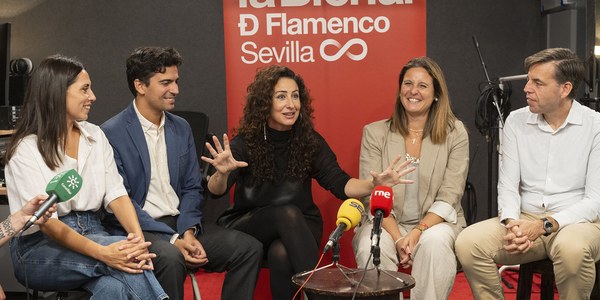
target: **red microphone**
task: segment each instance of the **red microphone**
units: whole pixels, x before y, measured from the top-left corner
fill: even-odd
[[[372,243],[372,251],[379,246],[379,240],[381,232],[381,227],[383,218],[388,217],[393,206],[393,191],[391,187],[383,186],[376,186],[373,190],[371,194],[370,203],[370,212],[375,216],[373,226],[371,237]]]
[[[376,215],[377,211],[381,211],[383,213],[383,217],[388,217],[393,206],[393,191],[391,187],[383,186],[376,186],[373,190],[371,194],[370,203],[370,210],[371,214]]]

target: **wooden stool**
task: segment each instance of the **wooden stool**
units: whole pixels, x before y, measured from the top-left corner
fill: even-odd
[[[541,275],[541,285],[540,287],[541,291],[540,300],[554,300],[554,283],[553,262],[549,258],[520,265],[519,272],[517,294],[516,300],[530,300],[532,286],[533,274],[537,273]],[[590,299],[600,299],[600,277],[598,273],[600,270],[600,262],[596,262],[596,277],[593,289],[591,294]]]
[[[305,272],[296,274],[292,278],[292,282],[298,288],[304,285],[303,289],[309,300],[340,300],[353,298],[355,286],[361,279],[364,271],[359,269],[350,269],[344,270],[334,267],[317,270],[310,278],[307,283],[308,274]],[[413,277],[407,274],[397,272],[387,271],[379,273],[373,269],[369,269],[366,274],[356,293],[356,299],[373,300],[398,300],[402,291],[410,289],[415,286],[415,281]]]

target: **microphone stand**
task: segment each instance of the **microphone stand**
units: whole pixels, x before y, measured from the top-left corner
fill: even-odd
[[[378,277],[380,272],[379,268],[380,260],[380,249],[379,245],[382,229],[381,230],[383,219],[383,213],[381,210],[377,210],[375,214],[376,215],[371,234],[371,251],[373,258],[373,263],[376,268],[378,272]]]
[[[301,277],[311,273],[319,271],[333,266],[337,267],[350,284],[352,286],[356,286],[358,282],[347,275],[354,274],[358,272],[358,270],[350,268],[338,263],[340,256],[340,250],[339,243],[335,242],[332,247],[332,263],[318,268],[314,270],[305,271],[299,274],[298,277]]]
[[[376,244],[372,246],[373,262],[374,267],[377,271],[378,279],[379,277],[382,272],[392,278],[395,279],[405,285],[406,285],[406,282],[402,279],[396,276],[392,273],[387,270],[383,269],[380,268],[380,261],[381,263],[380,254],[379,239],[378,239]]]
[[[495,87],[493,87],[493,83],[490,79],[485,63],[482,56],[476,36],[472,36],[473,41],[488,84],[491,86],[492,99],[492,103],[497,112],[493,113],[493,108],[489,110],[490,115],[495,115],[498,124],[498,128],[495,128],[491,123],[487,129],[486,140],[488,144],[488,210],[488,218],[494,217],[493,208],[493,181],[494,151],[494,146],[496,143],[496,138],[499,130],[494,129],[503,129],[503,118],[500,106],[500,101],[498,98],[497,92]]]

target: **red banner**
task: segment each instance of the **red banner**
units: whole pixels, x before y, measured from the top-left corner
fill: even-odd
[[[400,69],[410,58],[426,55],[426,1],[397,0],[229,0],[223,2],[224,21],[228,125],[230,129],[237,127],[242,113],[246,88],[252,81],[257,69],[272,64],[286,65],[302,76],[313,97],[316,129],[323,135],[336,154],[340,164],[351,176],[358,177],[358,164],[362,127],[371,122],[389,117],[393,111],[398,85],[397,81]],[[315,184],[313,196],[320,208],[325,221],[324,240],[335,225],[336,214],[341,202]],[[354,265],[349,233],[342,240],[342,257],[351,258],[343,263],[347,265]]]

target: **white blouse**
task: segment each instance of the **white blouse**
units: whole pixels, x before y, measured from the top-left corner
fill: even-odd
[[[29,135],[22,139],[15,152],[6,166],[5,171],[9,204],[11,213],[18,211],[31,199],[39,194],[44,194],[48,183],[54,176],[63,171],[71,169],[75,169],[82,177],[82,186],[78,194],[69,200],[57,204],[57,212],[52,217],[65,216],[72,211],[97,211],[103,204],[106,208],[114,199],[127,194],[115,163],[112,148],[102,130],[96,125],[83,121],[75,123],[81,133],[77,160],[63,154],[63,163],[55,170],[51,170],[45,163],[37,147],[37,135]],[[38,226],[33,225],[26,233],[30,234],[38,230]]]

